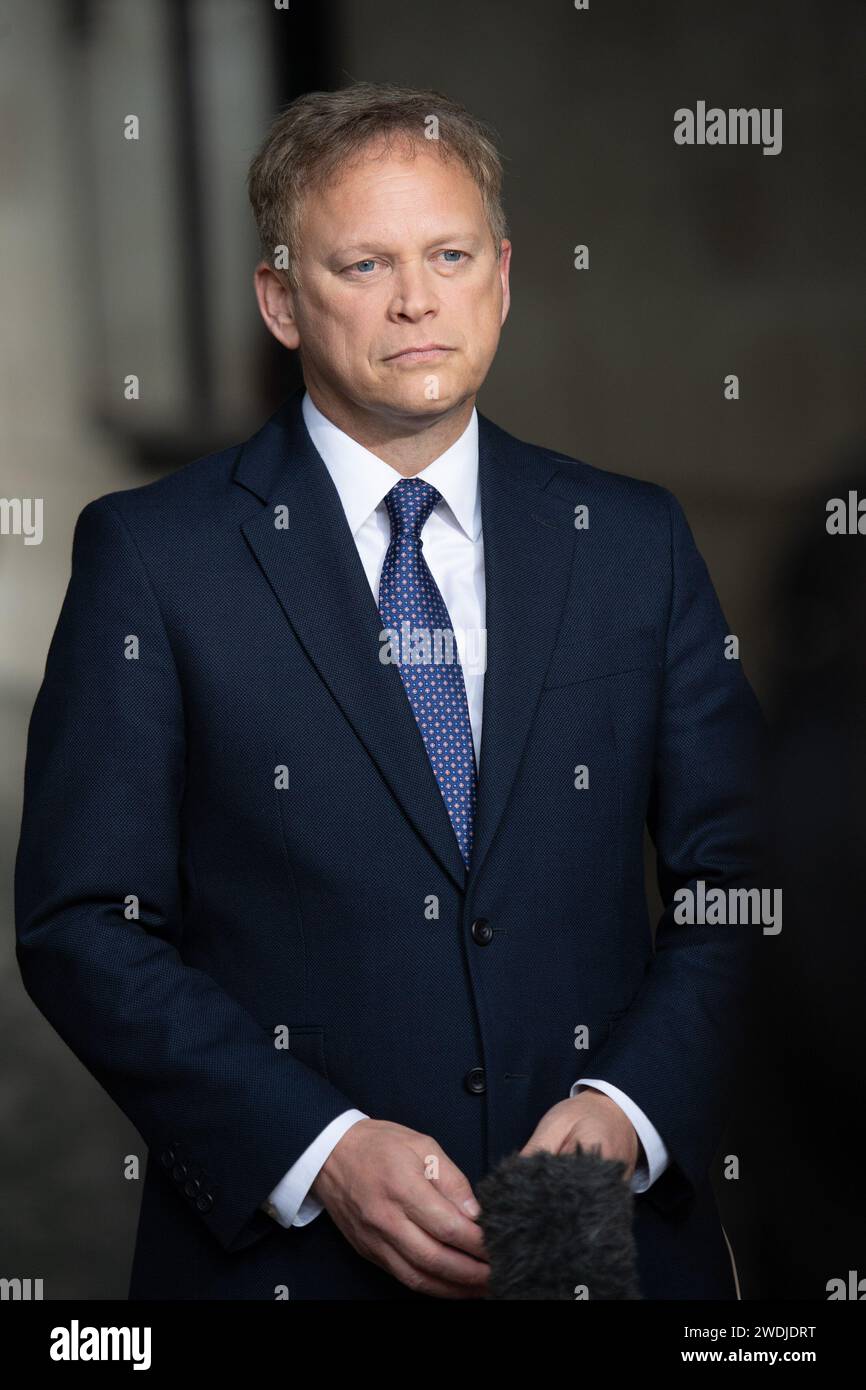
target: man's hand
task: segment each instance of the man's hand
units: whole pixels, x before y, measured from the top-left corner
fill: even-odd
[[[399,1124],[367,1118],[354,1123],[334,1147],[311,1188],[357,1253],[377,1264],[414,1291],[440,1298],[472,1298],[485,1296],[489,1272],[480,1226],[472,1219],[479,1211],[469,1182],[432,1138]]]
[[[622,1161],[626,1164],[625,1181],[630,1181],[642,1152],[642,1147],[632,1123],[612,1098],[593,1088],[588,1088],[574,1096],[559,1102],[546,1112],[519,1154],[526,1155],[542,1150],[557,1154],[574,1153],[578,1145],[585,1150],[598,1149],[601,1157]]]

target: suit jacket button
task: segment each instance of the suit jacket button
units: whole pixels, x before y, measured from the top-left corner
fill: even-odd
[[[176,1155],[174,1148],[168,1147],[160,1154],[160,1161],[163,1167],[170,1169],[173,1165],[175,1161]]]
[[[473,1067],[466,1075],[464,1079],[464,1085],[469,1092],[475,1094],[480,1094],[484,1093],[486,1089],[484,1068],[479,1067]]]
[[[177,1182],[183,1182],[186,1178],[188,1174],[188,1170],[186,1165],[182,1163],[177,1163],[172,1170],[172,1177]]]
[[[196,1209],[202,1213],[208,1212],[212,1207],[214,1203],[213,1193],[207,1192],[199,1194],[195,1202]]]
[[[191,1178],[186,1181],[183,1190],[185,1195],[191,1199],[195,1198],[201,1190],[202,1184],[200,1178]]]
[[[489,944],[493,937],[493,929],[488,920],[482,917],[477,919],[472,923],[471,930],[471,934],[474,941],[479,945],[485,945]]]

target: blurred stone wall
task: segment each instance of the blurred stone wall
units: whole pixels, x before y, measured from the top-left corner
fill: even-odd
[[[866,431],[863,132],[866,10],[854,0],[747,3],[594,4],[583,13],[564,3],[448,0],[412,11],[399,0],[322,1],[316,9],[330,24],[333,63],[342,76],[432,86],[460,99],[497,128],[507,163],[506,198],[514,245],[511,315],[479,408],[516,435],[614,471],[652,479],[674,490],[687,512],[758,694],[765,692],[774,649],[773,590],[782,555],[796,527],[824,527],[822,494]],[[260,417],[256,369],[262,339],[249,284],[255,249],[243,190],[244,169],[274,104],[261,6],[241,0],[191,5],[190,41],[199,58],[196,94],[208,244],[184,247],[167,162],[174,143],[167,78],[173,30],[161,0],[82,4],[5,0],[0,15],[2,282],[0,286],[0,495],[45,498],[45,537],[38,547],[0,536],[0,1000],[0,1129],[0,1265],[3,1273],[46,1278],[46,1297],[124,1297],[138,1204],[137,1185],[121,1180],[122,1156],[143,1151],[137,1134],[27,1000],[13,958],[12,867],[18,830],[26,726],[67,579],[73,522],[89,499],[155,477],[173,461],[149,454],[145,466],[110,422],[122,403],[111,395],[127,371],[140,371],[148,386],[140,416],[151,432],[189,429],[190,397],[175,300],[190,274],[201,273],[210,314],[207,346],[216,385],[211,429],[229,444]],[[674,110],[707,105],[783,108],[783,148],[775,157],[753,147],[678,147],[673,140]],[[132,153],[112,122],[132,110],[145,113],[149,137]],[[740,400],[722,397],[727,373],[739,375]],[[573,269],[573,247],[589,246],[590,269]]]

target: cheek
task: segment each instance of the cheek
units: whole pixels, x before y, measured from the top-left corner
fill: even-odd
[[[354,304],[319,300],[311,302],[309,310],[301,327],[302,339],[314,355],[332,366],[349,365],[364,356],[364,339],[363,316]]]
[[[467,301],[467,310],[472,322],[486,332],[493,323],[498,323],[501,310],[501,289],[497,275],[486,276],[483,282],[473,287]]]
[[[482,358],[495,341],[500,329],[500,308],[498,300],[487,291],[477,296],[467,308],[465,318],[467,346],[470,356]]]
[[[367,360],[370,350],[376,339],[376,326],[381,322],[382,310],[380,305],[373,303],[373,295],[368,295],[349,298],[330,307],[327,319],[327,336],[331,350],[337,352],[347,362],[359,363]]]

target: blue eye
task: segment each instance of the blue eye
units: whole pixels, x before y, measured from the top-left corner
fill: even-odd
[[[463,257],[466,253],[456,250],[450,249],[441,253],[445,256]],[[459,263],[454,261],[448,263],[454,264]]]
[[[359,261],[353,264],[349,269],[358,269],[364,266],[375,267],[376,262],[372,259],[368,258]]]

